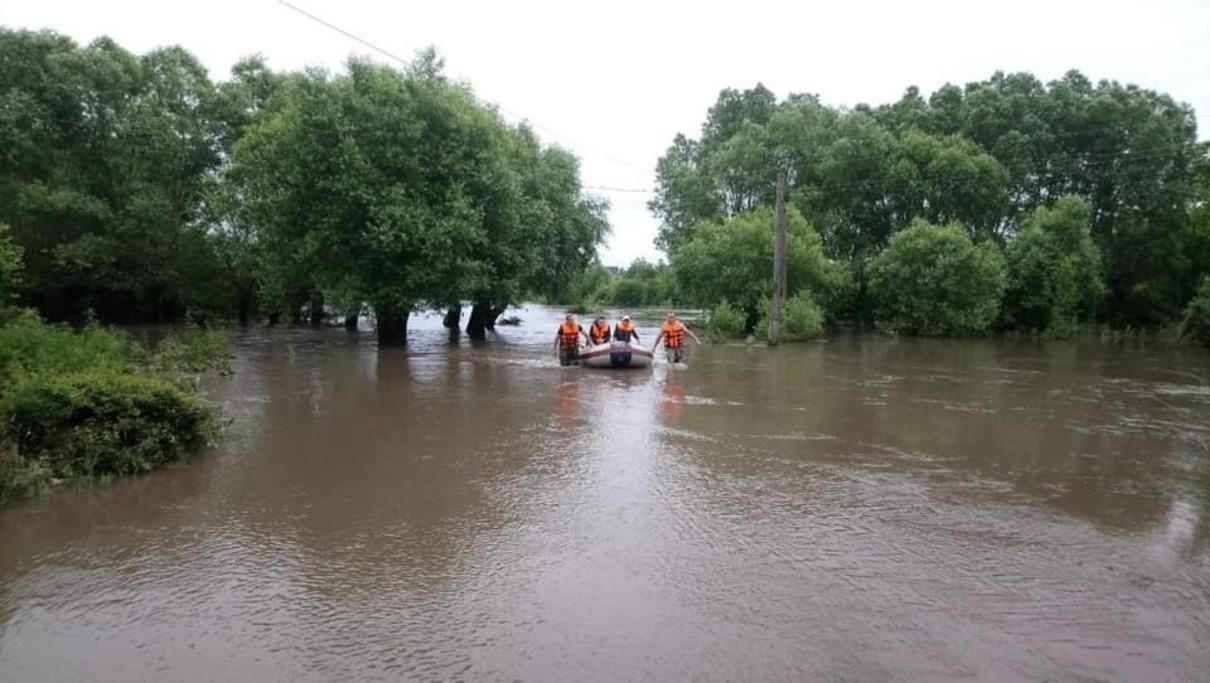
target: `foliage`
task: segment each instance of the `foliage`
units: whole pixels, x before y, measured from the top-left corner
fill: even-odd
[[[1079,319],[1091,320],[1105,292],[1101,253],[1090,237],[1091,210],[1088,204],[1077,196],[1060,198],[1052,207],[1039,207],[1026,220],[1023,228],[1008,246],[1006,256],[1008,282],[1005,298],[1005,319],[1011,328],[1028,331],[1046,331],[1057,337],[1069,337],[1076,329]]]
[[[142,472],[159,463],[174,460],[200,445],[212,428],[212,411],[200,399],[155,373],[215,369],[218,362],[226,363],[227,341],[219,332],[189,334],[183,339],[170,338],[151,359],[125,334],[93,323],[78,331],[63,325],[49,325],[27,311],[0,327],[0,504],[38,493],[56,480]]]
[[[821,337],[824,331],[824,315],[822,310],[807,293],[801,293],[788,299],[785,303],[783,314],[782,336],[785,341],[795,341]]]
[[[8,226],[0,223],[0,308],[6,307],[15,297],[17,288],[20,283],[20,279],[22,267],[22,251],[20,247],[12,242]]]
[[[113,320],[162,320],[182,313],[189,288],[206,288],[194,276],[210,254],[192,250],[204,176],[220,164],[215,129],[207,116],[215,91],[199,61],[181,48],[166,46],[136,57],[105,37],[83,48],[59,35],[0,29],[0,112],[0,209],[0,220],[9,223],[19,244],[24,248],[29,299],[54,318],[79,317],[90,307]]]
[[[384,336],[384,321],[397,320],[422,304],[441,307],[467,300],[490,307],[511,304],[527,291],[541,290],[589,264],[604,233],[603,204],[580,196],[577,160],[559,149],[542,149],[529,130],[508,128],[494,111],[480,105],[466,88],[447,82],[429,61],[405,73],[361,61],[350,61],[347,75],[331,77],[317,73],[292,78],[282,86],[280,108],[252,127],[235,145],[230,176],[250,221],[261,229],[282,292],[331,289],[372,304],[380,324],[380,337],[402,342],[402,328]]]
[[[772,263],[774,220],[773,212],[765,207],[735,217],[725,222],[704,223],[695,227],[692,238],[678,249],[673,265],[678,282],[692,301],[710,307],[727,300],[745,314],[748,330],[755,325],[762,306],[772,294]],[[814,292],[826,296],[843,286],[843,270],[824,257],[819,236],[796,209],[790,209],[787,216],[787,292],[792,295],[800,291]]]
[[[51,485],[53,477],[51,470],[45,463],[35,459],[28,459],[20,457],[5,435],[0,435],[0,509],[9,503],[37,495],[48,489]]]
[[[151,356],[151,366],[160,371],[197,373],[214,372],[226,374],[231,372],[231,349],[229,340],[222,332],[212,331],[190,331],[174,334],[162,341]]]
[[[1203,345],[1210,346],[1210,276],[1206,276],[1203,281],[1196,295],[1187,305],[1179,331],[1181,337],[1193,340]]]
[[[24,378],[43,374],[78,372],[93,368],[99,368],[119,370],[129,368],[139,355],[139,351],[134,343],[126,334],[93,323],[78,332],[64,325],[51,325],[44,323],[32,313],[25,313],[0,328],[0,394],[4,386],[13,384]]]
[[[737,309],[724,299],[714,308],[710,314],[706,329],[708,339],[715,343],[721,343],[729,339],[743,337],[747,331],[747,323],[746,314],[742,311]]]
[[[108,368],[96,368],[77,372],[46,374],[21,382],[5,393],[0,405],[9,433],[17,448],[17,457],[44,463],[56,477],[87,477],[145,472],[156,465],[177,459],[201,445],[211,431],[210,410],[200,401],[163,380]]]
[[[986,331],[998,312],[1005,285],[1003,258],[996,246],[988,241],[976,246],[959,225],[937,226],[918,219],[912,226],[894,235],[887,249],[873,261],[870,277],[870,289],[876,303],[876,320],[882,328],[899,333],[925,335],[972,334]]]
[[[914,86],[897,102],[879,107],[829,108],[812,95],[791,95],[779,103],[763,85],[744,91],[724,90],[707,114],[698,139],[679,134],[657,165],[657,188],[650,207],[663,224],[657,242],[676,268],[680,251],[691,242],[699,226],[732,219],[741,212],[773,204],[774,169],[787,170],[788,200],[819,228],[826,254],[849,264],[854,284],[850,314],[864,319],[873,311],[867,296],[869,262],[888,246],[891,236],[918,218],[937,224],[960,223],[974,241],[1008,243],[1036,210],[1067,194],[1077,196],[1089,205],[1089,238],[1101,253],[1106,291],[1100,310],[1116,325],[1154,326],[1175,319],[1210,265],[1210,224],[1201,216],[1208,197],[1208,145],[1197,141],[1194,111],[1166,95],[1112,81],[1093,83],[1075,71],[1045,85],[1030,74],[994,74],[990,79],[963,86],[945,85],[926,99]]]

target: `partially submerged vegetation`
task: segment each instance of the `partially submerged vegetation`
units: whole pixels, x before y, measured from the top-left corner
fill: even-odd
[[[45,323],[29,312],[19,314],[0,328],[0,504],[38,493],[56,483],[141,473],[164,463],[178,460],[196,450],[214,434],[214,411],[177,373],[221,369],[228,361],[225,338],[220,344],[213,333],[163,342],[159,352],[147,352],[125,334],[93,324],[81,330]]]
[[[1194,293],[1210,269],[1210,145],[1198,141],[1193,110],[1163,94],[1111,81],[1095,83],[1074,71],[1045,85],[1028,73],[1002,74],[963,86],[945,85],[926,99],[914,86],[897,102],[881,106],[829,107],[812,94],[793,94],[781,101],[761,85],[745,91],[724,90],[707,113],[698,139],[678,134],[658,164],[656,196],[649,206],[662,221],[659,240],[675,278],[672,300],[716,310],[715,331],[731,335],[760,331],[755,302],[767,300],[772,283],[771,248],[776,177],[785,173],[790,219],[788,293],[806,292],[819,304],[828,322],[848,321],[905,334],[966,335],[1005,330],[1062,339],[1081,329],[1163,330],[1184,321],[1185,338],[1196,338],[1201,311]],[[795,267],[795,253],[820,251],[813,268]],[[735,311],[745,316],[745,331],[735,330]]]
[[[80,329],[44,323],[35,313],[0,306],[0,505],[39,493],[56,483],[141,473],[194,452],[214,433],[214,410],[192,390],[174,379],[181,373],[220,370],[226,367],[230,354],[226,339],[218,333],[207,332],[167,338],[155,351],[148,351],[121,332],[92,323]],[[7,298],[21,268],[20,253],[0,236],[0,301]]]

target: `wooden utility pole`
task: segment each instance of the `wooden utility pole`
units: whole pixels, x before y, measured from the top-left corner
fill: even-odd
[[[785,184],[785,171],[779,171],[777,179],[776,194],[776,220],[773,263],[773,288],[769,322],[768,343],[772,347],[778,345],[782,316],[782,311],[786,288],[786,220],[784,200]]]

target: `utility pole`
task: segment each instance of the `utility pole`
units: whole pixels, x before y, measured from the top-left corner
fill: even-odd
[[[768,343],[772,347],[778,345],[782,316],[782,311],[786,288],[786,220],[784,200],[785,186],[785,172],[780,170],[777,177],[776,196],[776,220],[773,263],[773,288],[769,322]]]

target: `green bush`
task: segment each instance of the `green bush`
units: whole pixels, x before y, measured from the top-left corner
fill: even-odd
[[[56,477],[88,477],[146,472],[158,464],[176,460],[203,444],[212,430],[211,412],[203,402],[163,380],[107,368],[96,368],[83,371],[44,375],[20,382],[9,390],[0,402],[0,413],[5,417],[5,427],[15,445],[19,459],[43,463]]]
[[[970,334],[985,332],[998,313],[1005,284],[1003,258],[996,246],[989,243],[974,245],[960,225],[936,226],[918,219],[910,227],[892,236],[889,246],[872,263],[869,286],[875,301],[875,320],[882,327],[892,332],[921,335]]]
[[[779,341],[788,342],[803,341],[823,336],[825,315],[822,309],[809,294],[804,292],[791,297],[784,304],[782,314],[782,324]],[[766,302],[761,309],[761,315],[755,330],[757,338],[767,340],[771,302]]]
[[[824,329],[823,323],[824,319],[823,311],[808,294],[803,293],[792,297],[786,302],[783,312],[783,329],[782,336],[784,341],[793,341],[810,339],[822,336]]]
[[[189,331],[183,333],[175,334],[162,341],[151,357],[153,367],[160,371],[197,373],[208,372],[230,373],[231,347],[225,334],[215,331]]]
[[[709,307],[725,300],[744,312],[749,321],[755,321],[772,294],[772,272],[774,215],[771,209],[761,208],[739,214],[727,221],[702,223],[695,228],[692,239],[674,253],[672,266],[679,284],[692,301]],[[798,211],[792,207],[787,211],[786,274],[788,292],[808,292],[830,298],[834,291],[838,301],[844,298],[846,270],[824,257],[820,236]]]
[[[745,314],[724,300],[711,312],[707,326],[707,334],[708,340],[714,343],[721,343],[729,339],[742,338],[747,331],[747,323]]]
[[[0,308],[8,306],[15,297],[18,285],[20,284],[22,267],[22,249],[12,242],[9,229],[7,225],[0,223]]]
[[[1210,274],[1204,278],[1196,295],[1187,306],[1179,331],[1181,337],[1193,340],[1203,345],[1210,346]]]
[[[1032,214],[1006,250],[1007,286],[1004,304],[1005,323],[1010,327],[1025,331],[1044,331],[1054,337],[1065,338],[1074,333],[1081,319],[1090,320],[1106,291],[1102,273],[1102,257],[1090,235],[1091,209],[1085,201],[1076,197],[1063,197],[1051,207],[1041,207]]]
[[[0,507],[14,501],[34,496],[49,488],[53,479],[49,468],[44,462],[22,458],[17,453],[15,448],[4,437],[0,435]]]
[[[13,383],[22,377],[49,372],[68,372],[94,368],[126,368],[141,354],[134,343],[126,334],[91,324],[79,332],[65,325],[48,325],[31,313],[24,313],[0,328],[0,389],[7,383]]]

